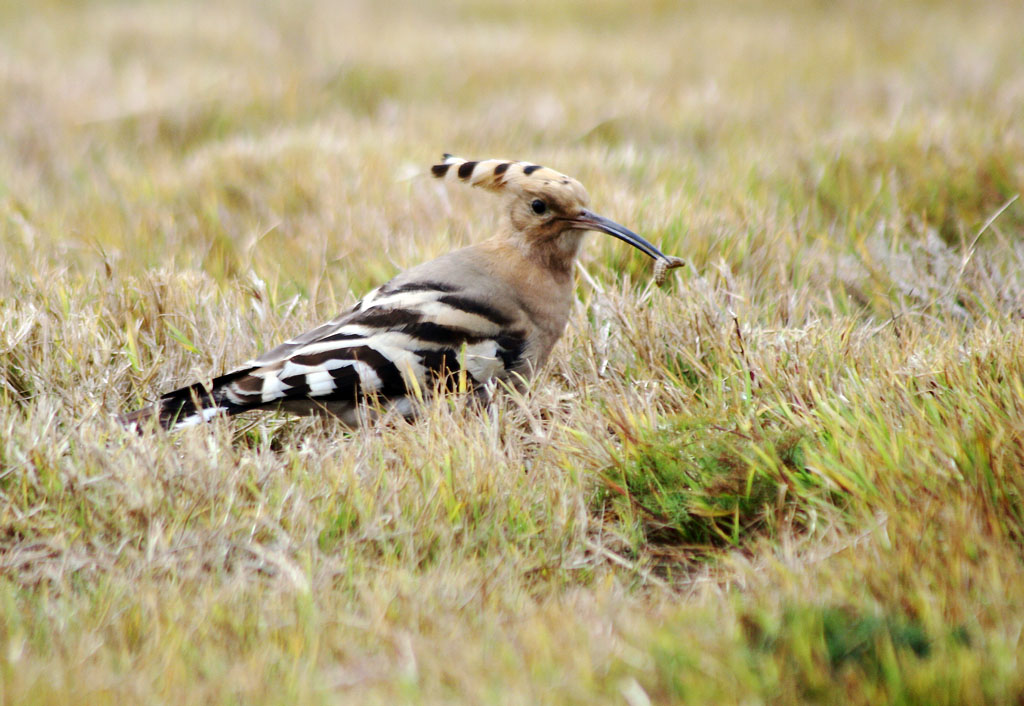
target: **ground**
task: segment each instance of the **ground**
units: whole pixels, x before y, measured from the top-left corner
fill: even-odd
[[[0,12],[0,703],[498,703],[1008,703],[1024,696],[1024,129],[1024,4],[1009,2],[468,2],[3,2]],[[504,391],[484,410],[455,395],[428,404],[422,418],[348,430],[336,422],[264,413],[170,435],[125,433],[113,418],[180,384],[207,379],[334,314],[398,270],[488,235],[496,205],[487,194],[442,189],[424,175],[443,152],[538,161],[581,179],[596,209],[691,263],[655,288],[650,261],[613,238],[588,235],[570,325],[545,372],[524,392]]]

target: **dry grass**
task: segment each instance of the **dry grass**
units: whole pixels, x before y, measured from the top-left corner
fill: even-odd
[[[0,5],[0,572],[0,703],[759,703],[1008,703],[1024,696],[1024,311],[1024,73],[1019,46],[1024,11],[1014,3],[652,3],[639,10],[615,3],[263,3],[217,2]],[[580,177],[600,210],[691,261],[662,291],[649,286],[650,263],[611,239],[592,238],[583,260],[576,309],[555,361],[528,391],[479,410],[456,398],[438,400],[423,420],[347,431],[335,423],[270,415],[226,421],[177,435],[136,437],[120,430],[110,416],[179,384],[218,373],[332,314],[393,272],[481,236],[490,222],[488,199],[411,178],[441,152],[534,159]]]

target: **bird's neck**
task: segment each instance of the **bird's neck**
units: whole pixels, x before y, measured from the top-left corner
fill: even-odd
[[[504,251],[510,255],[514,252],[523,260],[533,266],[547,271],[557,280],[571,281],[573,265],[581,244],[584,232],[576,230],[564,231],[558,236],[527,239],[520,234],[514,233],[510,230],[501,232],[491,240],[496,251]]]
[[[539,246],[524,243],[520,240],[505,237],[500,234],[476,246],[493,274],[514,288],[522,301],[531,302],[533,306],[549,311],[554,318],[561,318],[562,310],[567,314],[573,286],[573,264],[579,245],[579,238],[571,238],[568,247],[555,243],[546,243]]]

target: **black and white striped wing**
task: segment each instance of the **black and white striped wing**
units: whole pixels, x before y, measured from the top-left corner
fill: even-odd
[[[183,401],[182,392],[194,397],[193,387],[165,396],[161,402],[161,417],[173,413],[178,427],[198,423],[217,414],[279,406],[296,413],[328,411],[356,424],[360,401],[370,395],[405,414],[412,414],[411,397],[430,391],[438,379],[445,379],[452,387],[460,370],[470,388],[521,369],[527,337],[514,312],[500,310],[482,296],[450,284],[424,281],[385,285],[372,292],[348,312],[263,354],[235,371],[215,380],[200,409]],[[179,404],[167,406],[175,397]]]

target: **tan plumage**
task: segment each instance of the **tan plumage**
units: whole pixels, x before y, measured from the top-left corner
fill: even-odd
[[[138,427],[150,417],[166,428],[189,426],[222,414],[277,407],[301,414],[330,412],[355,425],[365,416],[367,398],[407,415],[415,413],[414,398],[443,381],[451,385],[458,375],[477,391],[493,380],[526,379],[545,363],[565,327],[571,306],[574,262],[585,230],[600,230],[629,243],[657,260],[662,269],[679,265],[635,233],[588,210],[589,195],[578,181],[547,167],[505,160],[467,161],[447,155],[444,162],[431,167],[435,178],[478,186],[503,196],[503,217],[497,233],[488,240],[452,252],[403,272],[368,294],[351,309],[314,330],[290,340],[214,381],[209,389],[198,383],[166,394],[154,405],[122,417],[124,423]]]

